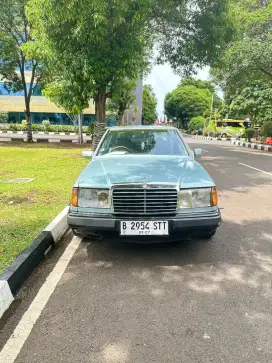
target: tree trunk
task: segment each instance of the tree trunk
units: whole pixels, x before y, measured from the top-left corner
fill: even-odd
[[[31,115],[30,110],[29,103],[28,105],[27,103],[25,112],[27,124],[27,143],[29,143],[33,142],[32,131]]]
[[[119,125],[123,124],[122,123],[122,122],[126,108],[125,106],[120,106],[118,112],[118,116],[117,114],[118,119],[117,120]]]
[[[94,134],[92,146],[93,147],[93,151],[95,151],[102,137],[105,132],[106,126],[105,122],[106,114],[106,88],[101,88],[98,92],[95,98],[95,108],[96,118]]]

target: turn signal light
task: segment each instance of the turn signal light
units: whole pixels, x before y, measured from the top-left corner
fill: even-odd
[[[73,207],[78,207],[78,188],[73,188],[72,191],[72,203],[71,203]]]
[[[217,191],[216,187],[213,187],[212,190],[212,206],[217,206],[218,202]]]

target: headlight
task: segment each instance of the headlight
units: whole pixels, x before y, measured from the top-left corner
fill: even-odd
[[[217,196],[216,192],[216,188],[203,188],[201,189],[193,189],[181,190],[179,191],[178,206],[179,209],[194,208],[200,208],[213,206],[217,205],[217,198],[214,197]]]
[[[78,191],[78,207],[87,208],[98,208],[96,209],[110,208],[110,205],[109,190],[95,189],[79,188]]]

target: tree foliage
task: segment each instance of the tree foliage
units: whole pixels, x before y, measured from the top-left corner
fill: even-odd
[[[195,67],[215,62],[219,55],[221,49],[231,37],[232,27],[229,15],[228,0],[215,0],[211,1],[199,0],[192,2],[188,0],[92,0],[70,1],[68,6],[66,1],[46,0],[29,0],[28,15],[33,27],[33,35],[38,42],[34,46],[29,44],[28,51],[32,54],[40,54],[54,84],[72,85],[74,92],[75,98],[80,100],[80,105],[87,103],[92,96],[95,100],[97,120],[103,132],[105,116],[106,98],[112,95],[120,86],[123,82],[124,78],[135,79],[138,73],[142,72],[146,66],[146,55],[151,56],[150,50],[154,42],[159,50],[159,62],[169,61],[175,70],[183,69],[187,72],[192,72]]]
[[[221,59],[216,68],[212,69],[212,74],[225,92],[227,102],[231,103],[234,97],[236,97],[244,88],[261,81],[264,84],[272,84],[272,78],[272,1],[246,0],[242,0],[236,1],[232,0],[232,12],[236,31],[236,35],[230,47],[226,47],[224,52],[222,52]]]
[[[149,1],[139,0],[124,1],[120,0],[86,0],[70,2],[68,7],[66,2],[51,0],[29,0],[28,15],[33,25],[33,34],[37,40],[36,47],[30,47],[29,51],[41,54],[45,64],[55,84],[61,83],[72,87],[74,97],[78,102],[80,107],[88,103],[91,96],[95,102],[97,122],[101,124],[98,128],[100,133],[94,142],[97,144],[105,126],[106,99],[123,83],[124,78],[135,79],[139,72],[143,71],[146,64],[145,53],[149,47],[150,36],[143,24],[147,21]]]
[[[214,93],[214,88],[211,83],[206,81],[196,80],[192,78],[185,78],[180,84],[177,89],[167,94],[165,98],[165,112],[168,118],[178,120],[176,121],[181,121],[183,127],[187,128],[189,121],[193,118],[197,116],[206,116],[210,115],[210,113],[213,91]],[[217,107],[219,107],[222,102],[216,94],[214,94],[214,99]]]
[[[143,120],[143,124],[154,124],[155,121],[157,117],[157,100],[151,85],[145,85],[143,88],[143,111],[142,116]]]
[[[5,88],[9,91],[15,91],[24,90],[25,107],[25,111],[27,123],[27,132],[28,130],[27,140],[32,141],[30,110],[30,103],[33,90],[34,84],[41,74],[37,61],[38,57],[27,57],[22,47],[25,43],[33,44],[34,42],[30,34],[30,25],[25,12],[27,0],[0,0],[1,15],[0,18],[0,77],[5,83]],[[30,71],[30,81],[27,80],[26,71]]]
[[[267,122],[263,125],[262,130],[262,135],[266,137],[272,137],[272,121],[268,121],[270,122]]]
[[[256,83],[244,88],[239,92],[237,96],[233,98],[231,103],[228,108],[228,113],[230,118],[234,117],[239,119],[246,118],[250,118],[251,121],[256,124],[263,124],[264,122],[272,120],[272,84],[264,84],[261,82],[256,82]]]
[[[233,30],[233,21],[230,13],[229,0],[215,0],[211,1],[203,0],[197,0],[193,1],[187,0],[153,0],[150,23],[154,33],[158,35],[157,40],[159,59],[159,63],[169,62],[174,70],[188,74],[192,73],[198,67],[202,67],[206,65],[212,65],[216,64],[224,48],[232,38]]]
[[[133,91],[136,86],[137,80],[130,80],[126,78],[124,78],[122,82],[120,81],[118,85],[114,90],[112,93],[112,97],[108,100],[107,105],[107,110],[109,114],[114,115],[119,123],[122,121],[125,111],[128,110],[133,103],[135,101],[136,97]]]

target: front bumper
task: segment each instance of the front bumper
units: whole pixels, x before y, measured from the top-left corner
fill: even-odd
[[[158,220],[169,221],[169,237],[179,237],[183,234],[193,234],[205,230],[210,230],[218,228],[221,223],[221,216],[220,211],[218,208],[217,210],[203,213],[186,213],[178,214],[172,217],[151,217],[149,218],[145,216],[141,217],[120,217],[112,215],[104,216],[106,215],[84,214],[80,214],[69,212],[68,221],[69,226],[79,234],[84,235],[92,234],[99,235],[103,237],[109,235],[117,237],[120,233],[120,222],[132,220],[135,221],[143,221]],[[150,239],[150,236],[146,237]]]

